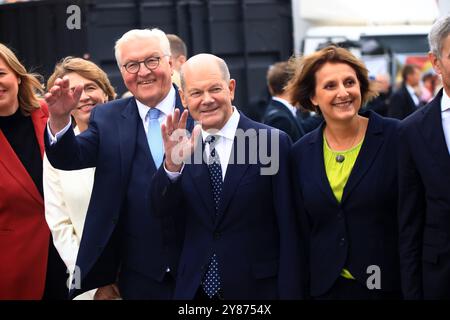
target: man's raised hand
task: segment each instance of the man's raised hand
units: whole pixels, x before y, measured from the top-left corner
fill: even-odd
[[[161,124],[161,131],[164,144],[165,154],[165,166],[168,171],[173,172],[178,172],[181,170],[183,163],[194,151],[201,131],[201,125],[196,125],[193,130],[192,135],[186,130],[186,126],[188,114],[188,110],[184,110],[180,118],[180,113],[179,109],[175,109],[174,113],[167,116],[166,123]]]
[[[50,115],[49,119],[49,123],[52,134],[54,134],[60,131],[69,123],[71,111],[76,108],[84,88],[80,85],[71,90],[70,87],[69,79],[66,75],[65,77],[56,79],[53,87],[48,90],[44,97],[48,106]]]

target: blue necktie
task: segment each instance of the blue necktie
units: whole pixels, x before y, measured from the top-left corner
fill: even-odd
[[[164,149],[159,120],[158,119],[160,114],[160,110],[156,108],[151,108],[148,112],[148,116],[149,120],[148,125],[147,138],[151,153],[156,167],[159,168],[163,160],[164,153]]]
[[[219,204],[220,202],[223,184],[222,177],[222,173],[219,156],[215,149],[216,136],[208,136],[206,141],[210,146],[210,156],[208,160],[208,167],[210,176],[210,180],[213,193],[213,198],[215,206],[215,218],[217,218]],[[202,284],[203,289],[207,295],[211,298],[220,290],[221,283],[220,281],[219,266],[217,257],[214,252],[209,263],[208,269],[205,274]]]

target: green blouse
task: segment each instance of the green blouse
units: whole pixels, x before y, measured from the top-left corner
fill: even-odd
[[[355,163],[364,140],[364,138],[355,146],[353,148],[343,151],[335,151],[330,148],[324,134],[323,137],[323,147],[324,161],[326,173],[329,183],[334,195],[339,202],[341,202],[344,189]],[[354,280],[355,279],[348,269],[344,268],[341,273],[341,276],[345,278]],[[336,159],[341,159],[340,162]]]
[[[326,173],[329,182],[334,195],[339,202],[341,202],[342,197],[344,189],[357,158],[360,150],[364,140],[363,138],[357,145],[350,149],[343,151],[335,151],[330,148],[328,144],[324,134],[323,139],[323,147],[324,161]],[[343,155],[343,161],[339,163],[336,159],[338,155],[342,157]]]

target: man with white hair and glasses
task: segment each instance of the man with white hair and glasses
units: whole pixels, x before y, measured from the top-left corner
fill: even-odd
[[[169,42],[164,32],[158,29],[135,29],[127,32],[115,44],[115,56],[124,82],[133,97],[113,101],[92,111],[89,127],[85,132],[75,137],[70,124],[70,112],[75,107],[82,91],[79,87],[71,88],[67,78],[58,79],[46,95],[50,114],[46,137],[46,150],[48,158],[54,167],[65,170],[69,170],[96,167],[94,184],[79,251],[70,295],[73,296],[99,286],[98,299],[171,299],[182,236],[179,230],[183,230],[183,222],[150,214],[154,205],[147,201],[147,192],[152,186],[152,178],[163,161],[164,153],[160,125],[176,108],[183,109],[176,87],[171,83],[172,67]],[[189,119],[188,127],[193,125]]]

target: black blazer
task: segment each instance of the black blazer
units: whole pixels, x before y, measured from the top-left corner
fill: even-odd
[[[400,137],[401,141],[399,157],[400,213],[399,225],[400,229],[400,250],[403,292],[406,299],[450,299],[450,157],[443,131],[441,105],[442,91],[426,106],[406,119],[401,124]]]
[[[284,104],[278,101],[271,99],[262,121],[263,123],[281,130],[288,134],[294,142],[296,141],[304,135],[304,131],[299,122],[290,111]]]
[[[419,106],[416,106],[407,89],[404,83],[399,89],[392,94],[388,107],[388,116],[394,118],[400,119],[401,120],[405,118],[409,115],[413,113],[421,105],[419,101]]]
[[[363,144],[345,188],[341,203],[337,201],[332,191],[325,172],[323,150],[323,132],[325,121],[321,126],[305,136],[294,145],[292,154],[295,173],[297,208],[302,229],[302,237],[307,245],[308,275],[311,296],[318,296],[326,293],[333,285],[345,266],[357,280],[366,286],[366,281],[369,276],[367,268],[372,265],[380,266],[381,274],[381,290],[392,291],[400,291],[399,275],[397,217],[397,166],[396,157],[397,141],[396,136],[398,121],[382,117],[371,111],[362,114],[369,117],[369,123]]]

